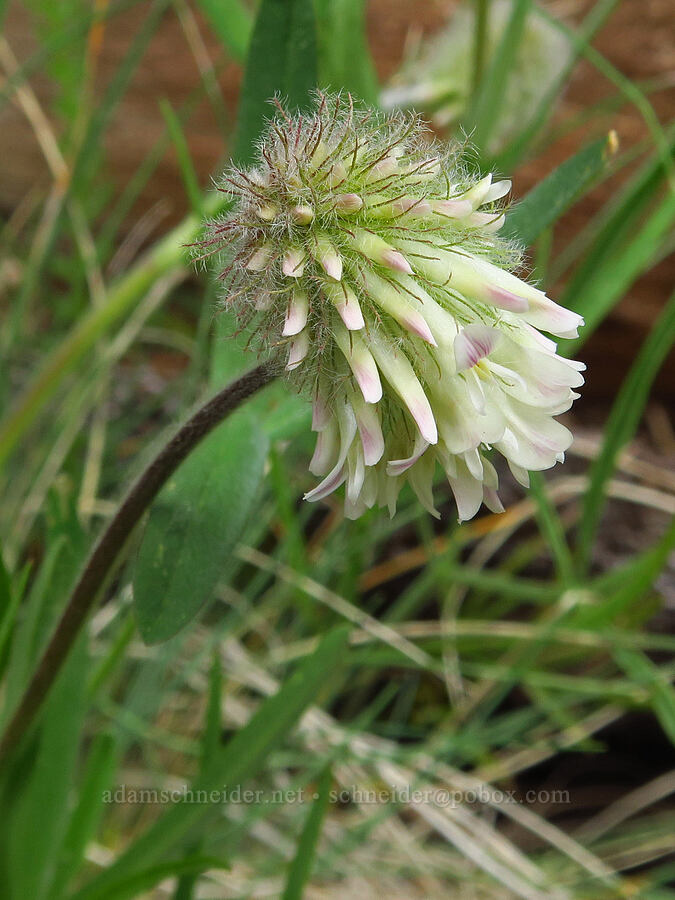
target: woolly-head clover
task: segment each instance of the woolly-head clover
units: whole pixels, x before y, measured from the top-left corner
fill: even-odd
[[[486,454],[492,447],[504,456],[518,481],[527,485],[529,470],[547,469],[563,458],[572,434],[553,418],[571,406],[584,366],[556,355],[556,344],[539,330],[563,337],[575,337],[581,319],[511,272],[519,263],[518,250],[498,236],[510,183],[472,175],[461,163],[460,151],[431,140],[418,117],[355,108],[350,97],[318,95],[312,113],[291,118],[281,108],[260,143],[258,165],[245,171],[232,169],[222,182],[234,200],[231,212],[211,225],[201,246],[203,253],[222,252],[226,306],[233,308],[264,346],[286,345],[287,376],[313,403],[313,429],[319,435],[309,469],[322,480],[304,499],[318,501],[345,484],[345,513],[354,518],[376,503],[394,512],[399,491],[407,480],[427,510],[436,515],[431,488],[437,463],[444,469],[456,499],[460,521],[473,517],[483,502],[493,511],[501,511],[496,471]]]

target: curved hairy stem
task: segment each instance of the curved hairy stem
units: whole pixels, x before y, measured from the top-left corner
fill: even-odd
[[[202,439],[245,401],[272,381],[278,373],[278,363],[267,362],[247,373],[229,385],[198,410],[178,431],[143,472],[128,493],[115,515],[97,541],[80,575],[65,609],[41,658],[30,682],[0,742],[0,760],[6,757],[27,731],[56,677],[130,534],[168,479]]]

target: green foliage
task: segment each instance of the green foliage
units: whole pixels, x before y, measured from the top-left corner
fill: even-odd
[[[526,246],[531,246],[538,237],[558,220],[576,200],[590,189],[606,168],[610,157],[615,150],[616,136],[611,134],[605,138],[592,142],[562,164],[527,194],[509,214],[503,233]]]
[[[290,112],[301,109],[307,104],[309,92],[317,86],[316,61],[316,28],[312,0],[262,0],[252,34],[242,87],[234,159],[245,165],[250,159],[265,122],[274,113],[269,104],[272,97],[279,97]]]
[[[248,411],[244,410],[214,430],[188,458],[167,483],[152,507],[134,569],[134,602],[139,627],[145,642],[152,643],[170,638],[186,625],[212,596],[235,545],[255,505],[267,451],[267,442],[264,434]]]
[[[457,527],[448,503],[437,527],[406,497],[395,520],[372,513],[356,524],[344,522],[333,508],[302,504],[311,446],[309,405],[278,382],[207,439],[168,484],[72,653],[30,732],[0,770],[0,893],[9,900],[115,900],[149,894],[165,881],[176,900],[221,895],[300,897],[317,883],[348,896],[383,870],[401,896],[421,888],[431,896],[550,897],[561,885],[568,898],[671,897],[672,812],[665,782],[642,772],[640,759],[611,816],[586,814],[572,781],[571,808],[528,804],[415,804],[395,796],[376,804],[359,800],[359,792],[390,787],[515,790],[545,767],[552,787],[560,761],[606,759],[605,727],[635,709],[651,716],[669,742],[675,742],[674,636],[654,626],[675,542],[671,474],[653,460],[646,491],[622,457],[653,397],[653,382],[675,338],[675,307],[670,299],[595,432],[600,441],[592,461],[533,478],[530,497],[518,496],[505,514]],[[0,103],[15,102],[17,86],[48,77],[44,103],[72,176],[64,192],[39,184],[0,233],[2,288],[0,403],[0,693],[3,725],[17,705],[78,571],[154,438],[202,394],[219,387],[253,362],[234,321],[222,312],[211,329],[216,286],[194,272],[186,246],[200,237],[201,220],[224,210],[222,195],[202,191],[193,161],[191,113],[220,74],[203,70],[200,88],[182,104],[162,102],[165,132],[127,184],[112,184],[102,161],[102,147],[118,138],[120,101],[132,87],[146,49],[174,10],[168,0],[139,5],[139,26],[96,103],[88,92],[86,50],[91,24],[127,14],[134,1],[97,6],[29,0],[40,46],[2,85]],[[585,144],[512,208],[505,227],[512,238],[538,247],[537,275],[546,285],[564,280],[561,300],[588,318],[581,342],[603,322],[641,276],[671,248],[675,205],[669,187],[673,134],[658,127],[646,92],[604,62],[590,42],[618,0],[600,0],[569,41],[612,84],[609,100],[633,105],[648,125],[650,141],[609,158],[613,117],[598,105],[584,111],[598,120]],[[298,110],[316,85],[345,90],[375,104],[378,88],[365,34],[363,0],[196,1],[229,59],[245,61],[236,138],[225,122],[224,139],[236,162],[247,163],[275,94]],[[176,158],[189,215],[158,237],[121,230],[166,151]],[[466,123],[485,150],[526,13],[549,15],[536,4],[517,2],[506,38],[483,75]],[[637,159],[636,170],[558,255],[559,219],[597,184]],[[556,135],[547,125],[569,71],[539,109],[523,111],[523,129],[497,163],[506,172]],[[115,788],[254,789],[251,802],[116,802]],[[635,509],[648,525],[608,563],[608,535],[618,543]],[[588,818],[578,833],[568,829],[567,813]],[[332,786],[352,799],[333,804]],[[165,375],[167,358],[179,373]]]

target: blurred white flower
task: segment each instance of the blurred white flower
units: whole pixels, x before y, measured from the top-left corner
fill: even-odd
[[[476,6],[473,0],[466,0],[454,10],[446,26],[431,38],[419,44],[417,49],[394,76],[381,97],[384,108],[412,107],[426,114],[436,128],[445,129],[458,122],[466,112],[473,91],[474,59],[474,39],[476,27]],[[534,110],[548,95],[565,69],[571,57],[571,47],[564,34],[539,14],[533,5],[529,11],[504,91],[500,109],[492,128],[488,151],[498,153],[524,127],[524,115]],[[498,48],[514,8],[514,0],[492,0],[487,5],[487,23],[484,53],[484,71],[488,68]]]
[[[518,251],[498,236],[510,182],[476,177],[463,168],[456,154],[429,140],[418,118],[398,114],[386,117],[369,110],[355,110],[349,98],[319,96],[314,113],[292,119],[282,112],[260,144],[260,164],[254,170],[230,172],[224,181],[236,201],[232,213],[212,225],[202,247],[206,254],[223,249],[228,262],[221,275],[226,287],[225,303],[237,310],[245,325],[256,319],[255,335],[268,347],[286,342],[288,377],[311,397],[317,444],[309,469],[323,480],[305,496],[310,502],[324,498],[345,484],[345,514],[354,518],[376,503],[394,512],[401,487],[408,482],[426,508],[436,516],[431,486],[439,462],[455,495],[460,521],[473,517],[484,502],[492,511],[501,511],[496,470],[486,455],[491,448],[504,455],[517,479],[526,485],[529,470],[547,469],[563,459],[572,434],[553,418],[571,407],[584,365],[557,356],[555,343],[539,331],[563,337],[574,337],[583,320],[507,270],[518,265]]]

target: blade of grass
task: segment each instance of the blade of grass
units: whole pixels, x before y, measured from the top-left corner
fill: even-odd
[[[574,581],[575,570],[573,561],[560,517],[547,491],[546,482],[540,472],[531,472],[530,477],[530,489],[537,505],[537,520],[542,534],[553,557],[558,575],[565,587],[569,587]]]
[[[160,103],[160,107],[165,120],[170,137],[173,144],[186,193],[194,215],[199,218],[203,218],[203,195],[199,185],[197,176],[186,139],[179,119],[168,100],[164,99]]]
[[[509,213],[501,234],[508,238],[515,239],[530,247],[544,230],[554,224],[575,201],[591,188],[606,168],[617,147],[617,136],[611,131],[607,136],[591,143],[564,162],[535,187]]]
[[[627,291],[633,283],[652,263],[662,243],[667,237],[675,220],[675,193],[668,193],[635,236],[619,252],[610,254],[598,265],[585,284],[580,286],[580,294],[576,297],[564,295],[562,302],[583,316],[586,322],[579,339],[565,343],[564,350],[565,355],[573,355]]]
[[[577,559],[581,572],[587,569],[590,560],[594,538],[606,499],[605,488],[614,471],[618,455],[635,433],[647,402],[653,382],[661,366],[675,342],[675,293],[650,332],[628,374],[615,400],[606,426],[602,449],[590,468],[589,487],[584,496],[578,535]]]
[[[322,826],[329,804],[332,775],[331,769],[328,765],[323,771],[320,776],[312,805],[296,849],[296,853],[289,870],[286,886],[283,895],[283,900],[302,900],[305,888],[310,878],[317,846]]]
[[[277,693],[263,703],[247,724],[213,758],[207,769],[198,777],[194,786],[195,791],[221,791],[224,784],[232,788],[253,777],[264,765],[271,751],[281,743],[306,709],[315,699],[320,688],[335,677],[336,669],[346,658],[348,628],[337,627],[324,637],[314,653],[303,662],[284,683]],[[109,895],[115,885],[125,881],[157,863],[200,823],[204,827],[210,818],[219,814],[220,804],[198,804],[179,801],[129,847],[108,869],[97,876],[73,896],[72,900],[101,900]]]
[[[473,142],[483,151],[487,148],[493,124],[496,120],[511,70],[516,58],[531,4],[530,0],[514,0],[511,13],[499,44],[482,80],[476,98],[468,114],[465,128],[471,134]]]

